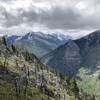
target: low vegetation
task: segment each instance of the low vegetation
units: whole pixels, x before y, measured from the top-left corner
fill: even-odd
[[[80,77],[77,81],[79,88],[84,91],[84,92],[88,94],[95,95],[96,100],[100,100],[100,81],[99,76],[100,78],[100,74],[99,70],[94,73],[90,73],[92,72],[87,68],[83,68],[85,67],[81,68],[77,76]]]

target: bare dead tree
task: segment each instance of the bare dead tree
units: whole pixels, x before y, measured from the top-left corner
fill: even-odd
[[[30,73],[29,68],[29,67],[24,64],[24,70],[23,70],[25,75],[24,80],[25,87],[24,90],[24,95],[28,94],[27,93],[28,81]]]
[[[4,68],[6,68],[7,59],[5,55],[4,58]]]
[[[15,77],[14,81],[15,87],[16,96],[19,97],[20,95],[21,89],[20,84],[21,86],[20,81],[20,77],[16,76],[18,77]]]
[[[66,95],[64,93],[64,100],[66,100]]]

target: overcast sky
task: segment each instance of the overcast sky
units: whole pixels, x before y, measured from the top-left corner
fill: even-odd
[[[8,33],[12,34],[21,33],[25,33],[29,31],[34,31],[53,32],[61,32],[67,34],[74,34],[78,33],[78,35],[80,35],[84,33],[86,33],[92,30],[92,31],[95,30],[100,29],[100,0],[0,0],[0,33]]]

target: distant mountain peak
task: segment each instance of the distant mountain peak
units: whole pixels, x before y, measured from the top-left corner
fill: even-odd
[[[57,48],[59,46],[66,43],[67,42],[71,39],[73,39],[69,36],[66,36],[60,33],[59,34],[57,33],[51,34],[53,33],[47,33],[47,34],[40,32],[29,32],[23,36],[18,36],[14,35],[7,37],[7,41],[9,45],[10,44],[14,43],[22,48],[26,48],[25,49],[30,51],[28,52],[34,53],[39,57],[41,57],[46,54]]]

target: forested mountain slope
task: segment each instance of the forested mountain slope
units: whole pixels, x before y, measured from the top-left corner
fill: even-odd
[[[68,100],[93,100],[94,97],[86,94],[79,90],[75,80],[61,74],[53,70],[49,69],[41,63],[39,59],[33,54],[31,54],[26,51],[16,48],[16,46],[12,45],[9,47],[6,42],[4,37],[2,42],[2,40],[0,40],[0,100],[24,100],[22,99],[29,100]]]

